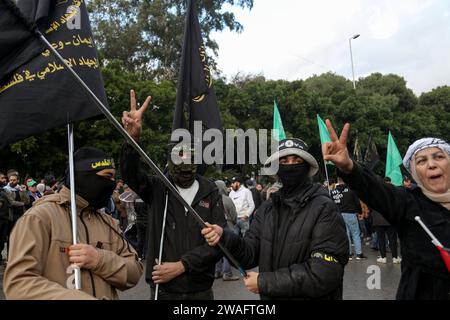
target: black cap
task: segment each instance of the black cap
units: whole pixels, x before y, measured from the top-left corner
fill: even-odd
[[[77,150],[74,154],[74,159],[75,171],[100,171],[104,169],[115,169],[114,160],[108,154],[101,150],[93,147],[84,147]]]
[[[236,176],[231,179],[231,183],[238,182],[242,183],[241,184],[243,183],[243,179],[241,177],[237,176]]]

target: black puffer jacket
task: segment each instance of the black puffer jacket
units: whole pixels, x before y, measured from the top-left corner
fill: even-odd
[[[259,265],[258,287],[262,299],[342,299],[342,288],[344,268],[348,260],[348,242],[344,222],[337,207],[326,191],[318,184],[308,183],[298,188],[287,200],[282,195],[281,190],[273,195],[272,201],[267,201],[262,204],[248,232],[243,240],[229,232],[225,231],[223,236],[225,244],[242,264],[244,268],[249,269]]]
[[[167,283],[160,285],[161,289],[169,293],[190,293],[204,291],[210,288],[213,284],[215,263],[223,256],[219,249],[208,246],[201,234],[201,229],[198,223],[190,214],[185,212],[184,206],[171,194],[158,177],[148,176],[140,168],[140,161],[138,155],[131,146],[125,144],[122,149],[121,160],[121,171],[123,180],[147,203],[151,205],[148,220],[147,231],[148,237],[148,249],[146,255],[146,280],[152,288],[156,285],[152,281],[152,271],[159,254],[160,241],[166,196],[168,193],[168,206],[162,258],[163,262],[175,262],[181,260],[186,268],[186,272]],[[191,205],[201,217],[205,221],[211,222],[226,227],[222,198],[215,184],[200,176],[196,176],[199,183],[199,189]]]
[[[368,206],[378,211],[397,231],[401,241],[402,263],[402,273],[397,294],[397,299],[405,300],[422,299],[426,300],[433,299],[450,299],[450,274],[447,270],[438,250],[433,245],[430,238],[415,220],[415,216],[419,216],[425,224],[444,246],[450,246],[450,211],[444,207],[426,197],[419,188],[411,190],[387,184],[379,177],[370,171],[355,164],[351,173],[346,175],[341,172],[339,174],[344,180]]]

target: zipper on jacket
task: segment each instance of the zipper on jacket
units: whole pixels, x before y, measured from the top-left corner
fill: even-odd
[[[87,244],[90,244],[90,241],[89,234],[87,226],[84,221],[82,215],[82,211],[80,214],[80,219],[85,229],[86,235]],[[88,272],[90,276],[91,284],[94,298],[95,296],[96,298],[96,290],[94,281],[92,272],[90,271],[92,270],[88,270]]]

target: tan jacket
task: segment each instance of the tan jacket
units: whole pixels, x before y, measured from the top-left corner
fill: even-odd
[[[94,213],[87,208],[88,203],[82,198],[77,196],[78,230],[78,243],[88,243],[99,249],[100,257],[98,265],[91,270],[81,269],[81,291],[68,288],[73,277],[67,270],[70,264],[66,250],[72,243],[70,212],[70,190],[64,187],[60,193],[47,196],[35,201],[32,208],[27,211],[17,222],[11,235],[9,258],[3,281],[4,290],[7,299],[113,299],[119,298],[115,289],[124,290],[130,288],[137,284],[143,272],[143,265],[139,261],[135,250],[109,227],[101,218],[120,232],[117,221],[105,214]]]

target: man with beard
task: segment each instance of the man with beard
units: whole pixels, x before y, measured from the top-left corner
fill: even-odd
[[[11,193],[7,192],[4,188],[6,187],[7,181],[7,177],[0,171],[0,252],[2,252],[4,248],[5,243],[8,239],[9,234],[9,230],[11,223],[9,219],[12,214],[13,207],[23,207],[25,203],[13,200],[15,196]],[[2,257],[0,254],[0,263],[4,263]]]
[[[222,237],[223,243],[247,270],[259,266],[259,272],[248,272],[248,276],[244,281],[247,288],[254,293],[259,293],[262,299],[342,299],[344,267],[348,261],[348,243],[344,222],[335,204],[321,185],[312,183],[311,178],[318,172],[318,164],[314,157],[307,151],[307,146],[301,139],[287,139],[280,141],[278,149],[267,161],[266,165],[279,160],[279,169],[277,174],[284,186],[272,196],[272,200],[262,204],[246,236],[242,239],[216,225],[209,225],[201,231],[210,245],[215,246]]]
[[[243,179],[239,177],[233,177],[231,181],[231,186],[232,190],[229,195],[233,202],[236,208],[237,214],[237,226],[241,235],[243,237],[249,228],[250,218],[255,208],[252,192],[247,188],[243,184]]]
[[[25,207],[29,204],[30,200],[27,194],[27,191],[21,188],[19,184],[19,179],[18,172],[14,170],[10,170],[8,174],[9,183],[3,188],[8,194],[9,192],[10,199],[18,203],[22,201],[23,205],[15,206],[10,211],[10,231],[11,231],[18,219],[22,216],[25,211]]]
[[[215,263],[221,259],[222,255],[220,251],[207,245],[200,233],[198,223],[168,189],[158,177],[148,175],[140,169],[140,163],[138,154],[130,145],[124,144],[121,156],[121,171],[123,180],[139,195],[142,200],[150,205],[149,217],[147,226],[146,279],[151,288],[151,297],[155,298],[155,287],[159,284],[158,299],[183,300],[209,300],[213,299],[212,285],[214,281]],[[203,220],[211,221],[224,227],[226,224],[222,199],[214,183],[197,174],[197,164],[192,164],[195,148],[191,143],[169,143],[168,177],[178,190],[183,199],[193,207]],[[135,141],[139,141],[142,129],[142,117],[150,102],[150,96],[138,111],[136,107],[136,101],[133,89],[130,94],[131,102],[131,110],[123,113],[122,122],[126,130]],[[161,239],[163,244],[162,260],[158,261]],[[162,232],[163,222],[165,226],[163,237]],[[178,163],[174,159],[183,161]]]
[[[118,299],[116,289],[125,290],[137,284],[143,272],[143,266],[138,260],[137,254],[121,235],[117,222],[110,216],[98,210],[106,206],[115,186],[114,178],[115,174],[114,161],[104,152],[95,148],[81,148],[74,154],[76,199],[77,209],[78,240],[76,245],[72,245],[72,241],[69,178],[66,177],[65,185],[59,193],[40,198],[17,222],[10,239],[10,257],[4,276],[4,290],[7,299],[18,299],[22,300],[35,299],[43,300],[52,299]],[[75,266],[81,269],[81,290],[74,290],[72,270]]]

